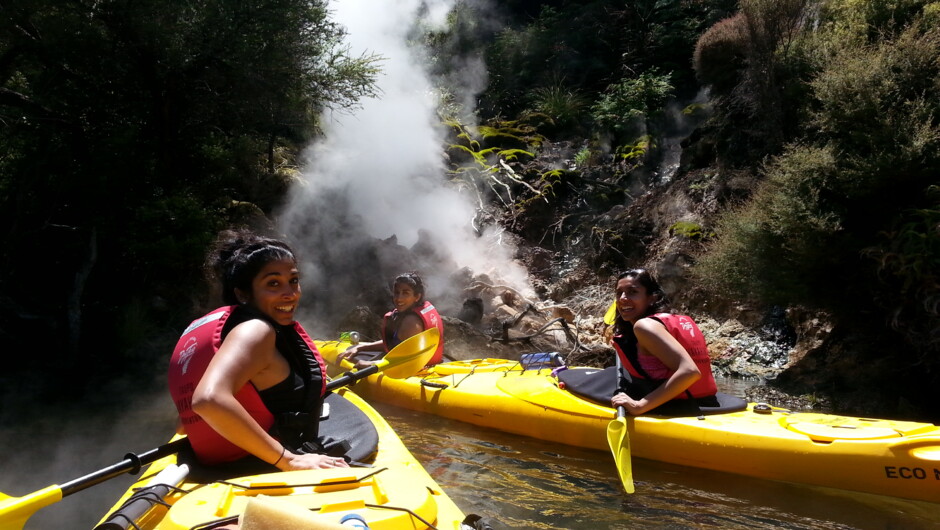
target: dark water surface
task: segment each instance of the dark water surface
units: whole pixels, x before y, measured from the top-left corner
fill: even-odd
[[[940,528],[940,504],[910,501],[757,479],[642,460],[633,461],[636,494],[623,494],[610,454],[549,443],[379,404],[375,407],[386,417],[419,460],[464,511],[484,516],[496,530],[514,528],[550,529],[703,528],[845,528],[878,529]],[[172,433],[175,412],[167,396],[160,392],[135,399],[115,398],[123,407],[84,406],[82,400],[56,410],[46,410],[15,425],[0,425],[0,491],[18,497],[53,483],[62,483],[121,460],[127,451],[141,452],[164,443]],[[25,527],[29,529],[90,529],[134,479],[123,476],[71,496],[37,513]]]
[[[121,461],[128,452],[142,453],[169,441],[175,426],[175,409],[166,392],[153,392],[145,396],[103,392],[94,396],[78,396],[71,402],[51,406],[40,404],[24,405],[25,400],[12,404],[5,398],[4,406],[28,406],[32,414],[27,415],[21,410],[15,414],[16,422],[10,422],[8,410],[4,415],[4,422],[0,425],[0,491],[8,495],[19,497],[53,484],[62,484]],[[28,520],[25,528],[39,530],[92,528],[117,499],[135,480],[131,475],[124,475],[73,494],[54,504],[40,510]]]

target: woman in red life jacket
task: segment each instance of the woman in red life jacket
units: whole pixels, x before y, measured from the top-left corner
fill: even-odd
[[[611,402],[614,407],[622,406],[632,415],[644,414],[672,400],[683,400],[704,405],[714,400],[717,387],[711,371],[710,360],[704,338],[694,321],[687,316],[663,312],[665,304],[665,293],[650,273],[643,269],[635,269],[619,275],[616,285],[617,314],[612,342],[624,370],[621,376],[621,390],[613,396]]]
[[[349,467],[344,459],[303,451],[304,443],[316,437],[320,408],[326,389],[324,363],[312,341],[294,317],[301,297],[300,279],[294,252],[286,243],[242,230],[222,232],[207,261],[208,268],[220,282],[224,305],[193,322],[180,339],[171,359],[169,371],[170,392],[178,409],[182,431],[188,435],[196,457],[204,464],[219,465],[254,457],[283,470]]]
[[[354,362],[357,368],[363,368],[373,364],[401,342],[431,327],[437,327],[440,332],[440,341],[436,350],[428,365],[439,364],[443,358],[443,323],[440,315],[431,303],[424,299],[425,291],[421,278],[415,273],[409,272],[400,275],[394,279],[392,298],[394,309],[384,316],[382,327],[382,340],[354,345],[338,356],[339,360],[348,359]],[[360,355],[361,352],[382,352],[377,355]]]

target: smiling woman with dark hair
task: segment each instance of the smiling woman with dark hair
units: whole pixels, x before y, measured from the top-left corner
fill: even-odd
[[[666,300],[665,293],[652,275],[644,269],[634,269],[619,275],[616,285],[617,318],[614,327],[613,344],[624,370],[621,374],[620,391],[613,396],[611,402],[614,407],[622,406],[632,415],[644,414],[673,400],[688,400],[689,405],[717,405],[715,397],[717,386],[712,374],[708,349],[701,332],[691,317],[665,312]]]
[[[348,467],[345,460],[307,450],[316,442],[320,408],[326,391],[325,364],[312,341],[294,317],[301,297],[300,279],[294,252],[286,243],[242,230],[222,232],[207,261],[208,267],[220,284],[225,305],[196,320],[185,330],[172,355],[169,370],[170,392],[178,410],[181,430],[187,434],[195,454],[201,463],[209,465],[229,464],[254,458],[282,470]]]
[[[384,316],[382,327],[382,340],[352,346],[338,356],[338,360],[349,360],[361,369],[373,364],[403,341],[431,327],[437,327],[441,336],[437,349],[428,364],[432,365],[440,363],[443,359],[443,322],[440,315],[434,306],[425,299],[425,290],[423,282],[419,275],[413,272],[407,272],[396,277],[393,283],[392,301],[395,308]],[[381,352],[376,356],[365,357],[360,352]]]

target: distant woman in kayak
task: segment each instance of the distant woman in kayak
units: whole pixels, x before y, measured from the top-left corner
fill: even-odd
[[[249,455],[283,470],[349,467],[344,460],[305,450],[315,446],[302,444],[316,440],[320,409],[325,390],[325,364],[312,341],[294,317],[301,297],[300,279],[293,250],[284,242],[240,230],[222,232],[207,261],[208,270],[221,283],[221,294],[225,305],[196,320],[185,330],[172,355],[169,371],[170,392],[177,407],[182,429],[187,434],[198,460],[205,464],[215,465],[251,459]]]
[[[617,318],[614,327],[613,345],[626,372],[622,374],[620,391],[613,396],[611,402],[614,407],[623,406],[631,415],[641,415],[674,400],[684,400],[688,406],[716,406],[717,385],[712,374],[707,346],[700,330],[690,317],[664,312],[665,293],[651,274],[643,269],[634,269],[619,275],[616,285]]]
[[[439,364],[443,358],[443,324],[440,314],[430,302],[424,299],[425,291],[423,280],[415,273],[409,272],[400,275],[394,279],[392,298],[394,309],[385,314],[382,325],[381,340],[352,346],[338,356],[339,360],[348,359],[354,362],[357,368],[363,368],[373,364],[401,342],[431,327],[437,327],[440,332],[440,342],[428,365]],[[377,355],[362,355],[361,352],[381,352]]]

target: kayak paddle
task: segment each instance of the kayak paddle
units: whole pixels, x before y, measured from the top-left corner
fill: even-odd
[[[609,423],[607,429],[607,434],[608,442],[612,452],[621,481],[625,490],[629,494],[634,493],[635,489],[632,474],[632,465],[630,451],[630,446],[628,428],[625,417],[625,412],[623,407],[617,407],[617,418]]]
[[[122,461],[61,485],[52,485],[22,497],[12,497],[0,492],[0,530],[17,530],[23,528],[28,518],[41,508],[56,503],[65,497],[125,473],[137,474],[142,467],[166,456],[177,452],[188,443],[188,439],[182,438],[137,455],[132,453],[127,454]]]
[[[23,528],[27,520],[37,511],[61,500],[67,496],[125,473],[136,474],[142,467],[168,455],[177,453],[182,447],[188,444],[188,438],[181,438],[138,455],[128,453],[122,461],[61,485],[52,485],[21,497],[13,497],[0,492],[0,530],[19,530]],[[349,372],[327,384],[327,390],[333,390],[345,386],[374,373],[381,372],[393,378],[407,377],[415,373],[428,363],[437,347],[440,335],[437,328],[431,328],[404,341],[394,348],[382,359],[375,364],[365,369]]]
[[[396,346],[373,365],[353,372],[349,372],[329,383],[328,387],[336,382],[340,386],[354,382],[367,376],[380,371],[390,378],[397,379],[407,378],[415,374],[428,363],[436,350],[440,340],[440,331],[434,327],[410,337]],[[340,366],[351,366],[350,361],[343,360]],[[355,376],[348,381],[340,383],[350,376]]]
[[[608,424],[607,431],[607,435],[608,443],[612,452],[619,476],[625,490],[629,494],[634,493],[635,489],[632,474],[632,467],[628,427],[625,417],[625,409],[621,406],[617,406],[617,417]],[[616,357],[618,372],[618,377],[620,376],[621,362],[620,363],[619,353]]]
[[[604,316],[603,320],[606,325],[611,325],[615,323],[617,312],[617,304],[616,299],[610,306],[607,310]]]
[[[390,365],[379,369],[387,376],[394,379],[410,377],[427,365],[439,345],[440,333],[438,329],[434,327],[410,337],[393,348],[378,364],[388,361]]]

